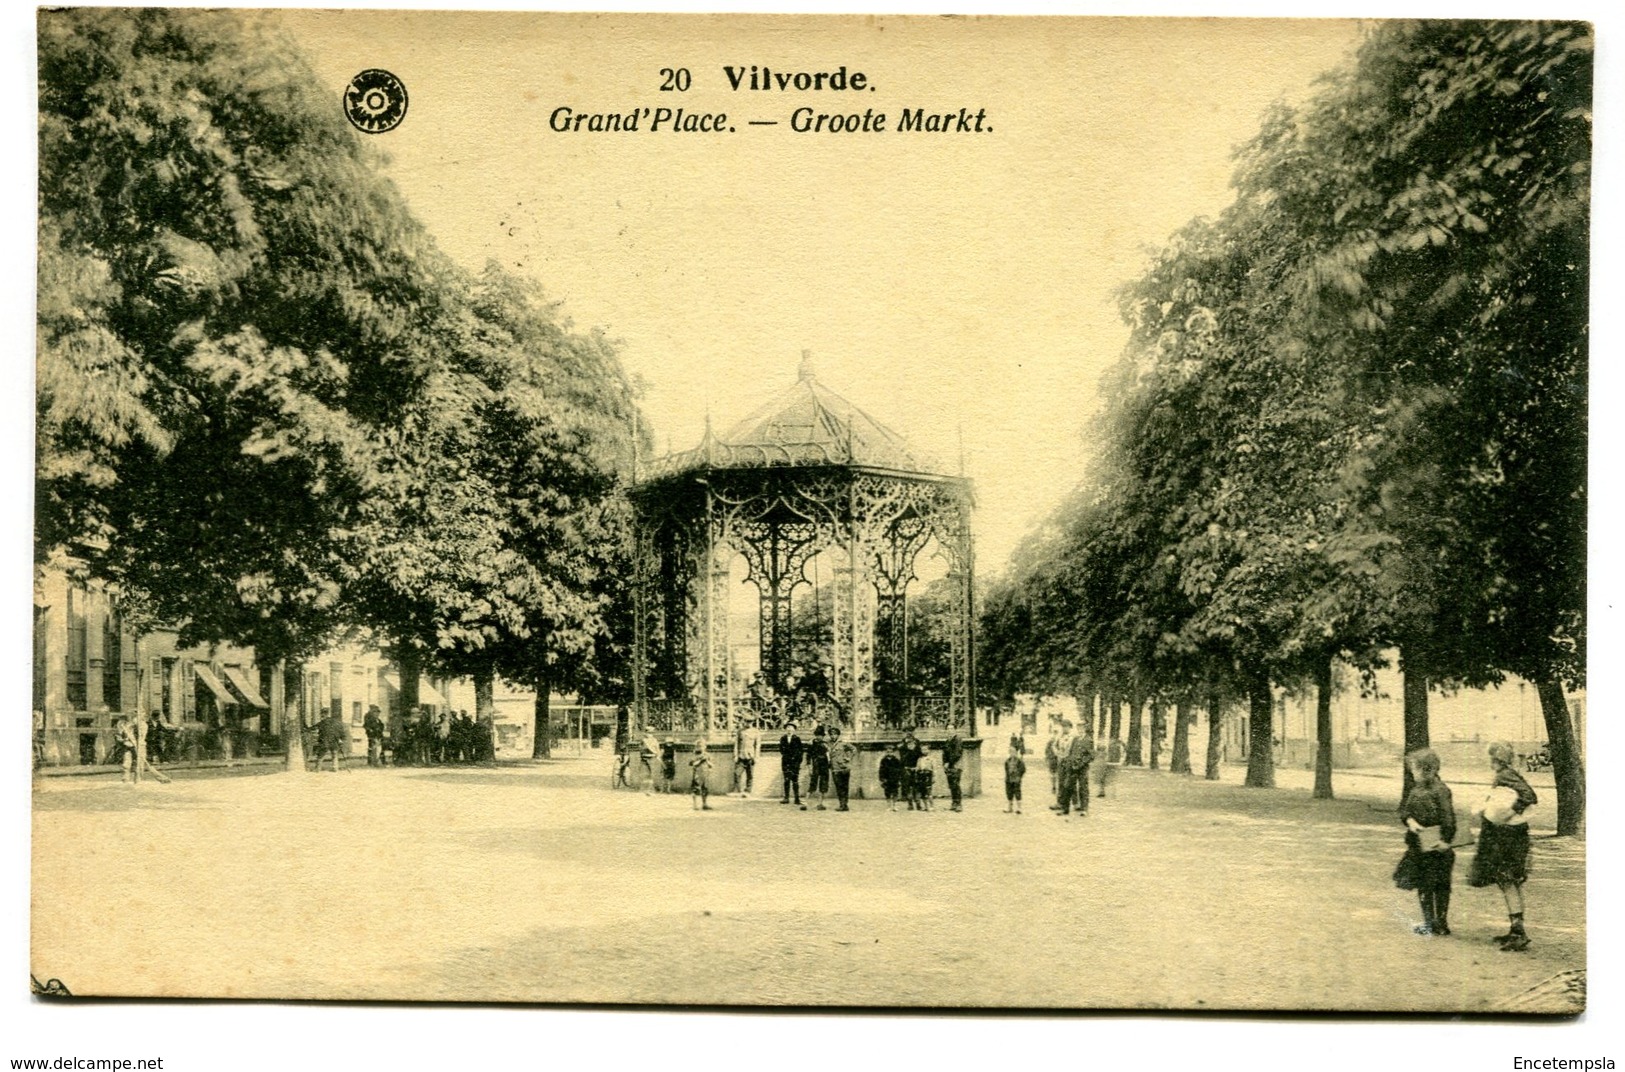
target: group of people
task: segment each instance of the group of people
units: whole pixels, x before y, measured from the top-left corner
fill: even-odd
[[[1091,792],[1091,770],[1096,758],[1094,741],[1086,726],[1082,732],[1070,721],[1062,720],[1059,734],[1052,736],[1046,744],[1046,761],[1056,802],[1050,809],[1064,817],[1075,813],[1082,817],[1088,815]],[[1098,784],[1098,796],[1105,797],[1110,768],[1103,765]],[[1019,813],[1019,786],[1015,799]]]
[[[144,753],[140,723],[134,716],[123,716],[115,720],[115,761],[121,766],[121,781],[132,782],[143,772],[162,783],[168,783],[171,779],[153,765],[161,753],[164,729],[160,720],[154,715],[148,718]]]
[[[783,788],[781,803],[788,805],[793,801],[802,810],[809,809],[801,795],[801,772],[804,765],[808,768],[807,801],[816,800],[816,810],[827,810],[826,800],[833,784],[837,811],[849,811],[850,786],[852,770],[857,758],[855,743],[843,738],[839,725],[816,725],[810,741],[802,741],[796,722],[786,723],[779,741],[779,750]],[[748,762],[743,765],[744,781],[740,794],[749,796],[759,741],[753,725],[741,728],[740,738],[748,738]],[[745,742],[741,742],[741,749],[735,755],[745,757]]]
[[[1406,850],[1393,874],[1396,887],[1416,891],[1423,920],[1413,928],[1418,935],[1447,936],[1451,933],[1448,917],[1455,857],[1457,823],[1451,791],[1440,776],[1441,762],[1433,749],[1423,748],[1407,754],[1406,763],[1414,782],[1400,805],[1400,818],[1405,827]],[[1537,803],[1536,794],[1515,767],[1512,745],[1501,741],[1489,746],[1488,755],[1493,776],[1489,795],[1471,812],[1480,820],[1475,852],[1467,883],[1476,888],[1495,886],[1501,892],[1509,919],[1509,930],[1492,940],[1505,952],[1527,951],[1531,943],[1525,928],[1523,886],[1526,881],[1529,846],[1527,810]]]
[[[895,811],[900,799],[907,810],[933,810],[935,775],[934,763],[928,748],[919,741],[912,731],[907,731],[896,745],[888,745],[879,763],[878,775],[889,810]],[[962,811],[963,740],[954,731],[941,745],[941,760],[945,784],[949,792],[951,811]]]
[[[408,720],[396,719],[387,727],[378,707],[373,705],[362,723],[368,744],[368,766],[383,766],[387,750],[394,765],[418,765],[490,763],[495,761],[494,729],[489,718],[473,719],[465,708],[454,716],[443,709],[435,717],[425,713]]]
[[[676,791],[678,771],[677,743],[670,740],[662,741],[654,732],[647,732],[639,743],[637,752],[649,792],[671,793]],[[703,734],[695,743],[692,754],[687,761],[689,780],[688,788],[696,810],[712,810],[709,803],[712,762],[709,755],[711,741]],[[623,747],[617,750],[614,787],[630,787],[632,749]],[[654,765],[658,756],[658,779]]]
[[[404,719],[397,715],[386,722],[379,705],[370,705],[361,725],[367,742],[367,763],[368,767],[419,765],[491,763],[495,761],[494,731],[490,719],[473,719],[465,709],[453,716],[447,711]],[[326,760],[335,772],[341,769],[341,761],[349,752],[350,729],[340,714],[331,711],[305,733],[311,762],[318,770]]]
[[[850,811],[852,776],[858,764],[859,749],[838,724],[816,723],[809,738],[803,738],[795,721],[783,725],[778,747],[782,784],[781,803],[805,810],[831,810],[830,797],[835,811]],[[887,746],[879,764],[878,777],[890,811],[902,802],[908,810],[931,810],[937,776],[931,751],[909,730],[898,743]],[[679,746],[649,731],[636,746],[618,749],[613,785],[631,787],[632,759],[636,756],[650,792],[677,792],[679,772]],[[751,796],[762,747],[762,728],[755,719],[742,719],[733,742],[733,792],[742,798]],[[963,810],[964,742],[955,731],[939,746],[942,772],[952,811]],[[700,737],[687,761],[688,788],[697,809],[708,810],[713,764],[709,756],[710,738]]]

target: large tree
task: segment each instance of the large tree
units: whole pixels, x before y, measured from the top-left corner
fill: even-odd
[[[37,555],[114,586],[131,605],[181,626],[184,639],[252,643],[268,660],[308,652],[325,641],[339,611],[331,534],[367,495],[375,474],[369,429],[391,418],[420,385],[428,354],[417,325],[439,299],[438,280],[420,266],[427,241],[289,40],[266,19],[227,12],[83,9],[42,12],[40,19],[40,206]]]
[[[1185,227],[1124,295],[1133,339],[1111,383],[1105,443],[1111,462],[1081,499],[1111,504],[1092,515],[1061,513],[1062,536],[1047,543],[1061,565],[1029,564],[1017,591],[996,601],[1002,625],[1031,623],[1041,652],[1053,633],[1084,635],[1085,662],[1114,667],[1146,692],[1228,675],[1250,699],[1253,722],[1249,784],[1268,784],[1271,682],[1319,683],[1324,714],[1333,656],[1368,670],[1397,647],[1405,675],[1407,746],[1427,743],[1426,700],[1430,684],[1486,684],[1514,671],[1537,682],[1559,771],[1559,830],[1577,830],[1584,786],[1562,687],[1583,680],[1586,306],[1591,38],[1582,25],[1522,23],[1383,23],[1369,33],[1356,60],[1301,110],[1277,105],[1239,156],[1236,203],[1219,218]],[[1031,578],[1059,578],[1058,622],[1018,613]],[[1329,792],[1329,719],[1318,718],[1317,791]]]

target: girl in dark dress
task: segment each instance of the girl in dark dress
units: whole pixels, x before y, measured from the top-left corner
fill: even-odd
[[[1513,768],[1513,750],[1508,742],[1495,742],[1488,750],[1494,776],[1491,793],[1479,810],[1482,816],[1477,849],[1469,876],[1469,884],[1475,887],[1497,886],[1503,895],[1510,922],[1509,932],[1494,939],[1503,951],[1516,952],[1528,949],[1530,941],[1524,929],[1524,901],[1521,888],[1527,878],[1527,861],[1529,845],[1526,810],[1538,801],[1536,795],[1525,779]]]
[[[1406,851],[1394,873],[1394,882],[1399,888],[1416,890],[1424,922],[1413,929],[1418,935],[1450,935],[1448,920],[1454,852],[1449,846],[1456,834],[1456,823],[1451,792],[1439,777],[1440,760],[1432,749],[1422,748],[1407,755],[1406,762],[1414,780],[1400,807],[1400,817],[1406,828]]]

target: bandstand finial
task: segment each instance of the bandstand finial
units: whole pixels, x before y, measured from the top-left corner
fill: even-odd
[[[815,380],[814,364],[810,349],[802,349],[801,358],[798,368],[798,382],[810,382]]]

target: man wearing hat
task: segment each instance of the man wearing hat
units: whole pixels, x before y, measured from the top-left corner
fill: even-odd
[[[804,745],[797,732],[796,724],[792,721],[787,724],[779,743],[782,776],[784,781],[782,803],[788,804],[793,792],[796,804],[806,810],[801,800],[799,788],[799,775],[804,752]]]
[[[368,746],[367,761],[369,767],[377,767],[382,765],[382,752],[385,727],[381,715],[381,708],[377,704],[369,706],[363,725]]]
[[[954,730],[943,744],[942,757],[945,779],[951,796],[951,810],[957,812],[962,811],[962,792],[961,787],[963,755],[963,743],[958,731]]]
[[[809,800],[816,794],[818,801],[816,810],[826,810],[825,800],[829,791],[830,771],[830,756],[825,727],[819,724],[815,729],[813,739],[807,750],[807,758],[810,769],[809,786]]]
[[[1089,788],[1089,770],[1094,757],[1094,748],[1090,728],[1087,724],[1071,738],[1064,761],[1070,767],[1072,799],[1080,816],[1088,814],[1090,793]],[[1063,799],[1062,815],[1067,814],[1067,800]]]
[[[1057,761],[1056,803],[1050,809],[1063,815],[1069,814],[1070,809],[1069,805],[1074,791],[1072,770],[1069,760],[1073,738],[1073,723],[1064,719],[1061,723],[1061,731],[1055,742]]]
[[[843,738],[838,727],[831,727],[830,758],[833,782],[837,798],[837,811],[848,811],[851,774],[858,751],[852,742]]]
[[[752,791],[754,767],[759,756],[760,748],[760,731],[754,718],[745,717],[741,719],[735,742],[735,788],[741,797],[748,797]]]

